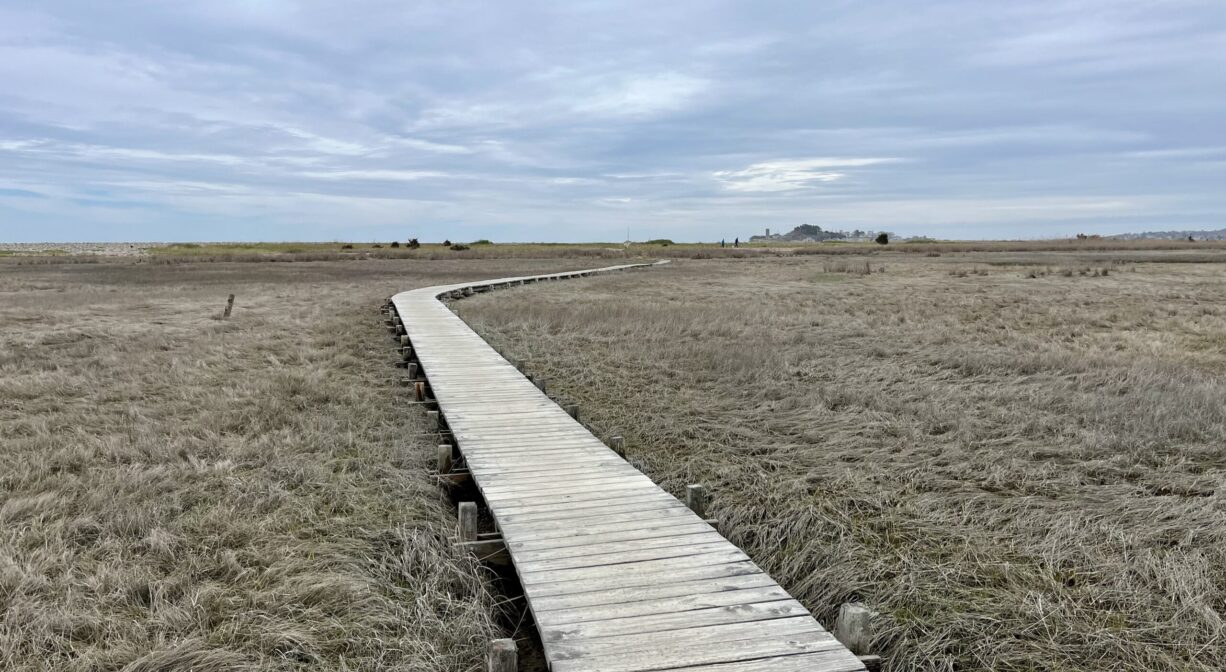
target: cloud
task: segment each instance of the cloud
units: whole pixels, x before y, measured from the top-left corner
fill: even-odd
[[[713,175],[728,190],[746,192],[779,192],[805,189],[846,178],[847,173],[828,170],[832,168],[854,168],[900,162],[895,158],[813,158],[794,160],[778,160],[755,163],[740,171],[716,171]]]
[[[637,117],[677,111],[686,107],[708,87],[708,82],[703,79],[671,72],[657,74],[603,77],[588,83],[592,93],[572,103],[572,108],[579,113],[600,116],[619,117]]]
[[[485,5],[357,0],[344,6],[300,1],[181,3],[63,1],[0,9],[0,188],[0,240],[51,234],[72,238],[291,237],[403,236],[501,239],[621,240],[626,229],[678,240],[717,239],[809,222],[912,234],[1021,237],[1111,230],[1220,227],[1226,179],[1226,34],[1219,0],[1174,0],[1168,3],[1067,0],[990,6],[968,0],[918,4],[897,0],[829,6],[795,3],[761,7],[686,0]]]

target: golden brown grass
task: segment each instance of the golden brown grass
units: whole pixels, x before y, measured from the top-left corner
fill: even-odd
[[[1226,658],[1223,618],[1226,602],[1226,269],[1221,251],[1170,265],[1160,253],[1139,249],[1132,253],[893,255],[885,273],[822,272],[833,260],[821,257],[677,263],[654,271],[514,289],[464,300],[457,308],[491,343],[544,377],[566,401],[578,401],[597,432],[625,435],[633,462],[677,495],[692,481],[709,485],[722,530],[829,625],[840,602],[863,600],[880,612],[876,647],[892,670],[1217,670]]]
[[[559,262],[405,262],[152,265],[104,260],[95,264],[0,267],[0,670],[384,670],[444,671],[481,669],[483,646],[499,630],[497,605],[478,565],[452,546],[452,505],[428,475],[434,452],[421,416],[396,383],[391,345],[376,310],[386,295],[415,286],[559,268]],[[238,294],[232,320],[217,319],[229,292]]]

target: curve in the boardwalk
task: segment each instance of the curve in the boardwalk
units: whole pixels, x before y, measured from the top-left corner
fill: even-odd
[[[502,534],[543,642],[546,658],[553,672],[628,672],[681,669],[691,672],[828,671],[863,670],[861,662],[820,626],[810,613],[715,529],[625,461],[542,392],[438,299],[514,285],[587,276],[647,266],[631,264],[590,270],[442,285],[403,292],[390,299],[418,364],[470,472]]]

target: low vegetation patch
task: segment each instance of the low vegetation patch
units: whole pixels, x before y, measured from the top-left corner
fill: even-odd
[[[1221,614],[1226,598],[1226,523],[1221,504],[1226,471],[1220,448],[1226,441],[1226,349],[1226,267],[1221,264],[1139,264],[1135,272],[1100,275],[1089,293],[1077,268],[1108,268],[1108,259],[1055,258],[1053,268],[1074,268],[1073,275],[1049,274],[1042,283],[1009,272],[977,277],[973,289],[949,279],[948,261],[918,255],[897,258],[874,282],[810,283],[828,261],[802,258],[674,263],[654,271],[535,286],[528,291],[478,296],[457,304],[462,315],[493,344],[545,378],[564,402],[578,403],[597,434],[625,436],[632,462],[676,495],[695,482],[707,484],[721,529],[829,626],[841,603],[862,600],[879,613],[875,648],[890,670],[1049,670],[1216,671],[1226,655]],[[993,255],[976,255],[965,261],[985,265]]]
[[[559,262],[370,262],[278,264],[183,264],[173,267],[134,262],[0,267],[0,500],[0,668],[7,670],[407,670],[434,672],[482,669],[484,646],[491,637],[508,635],[497,624],[499,609],[475,559],[453,547],[454,508],[428,474],[436,454],[422,418],[396,383],[391,346],[376,309],[389,294],[415,286],[557,269]],[[219,319],[228,293],[237,295],[231,319]]]

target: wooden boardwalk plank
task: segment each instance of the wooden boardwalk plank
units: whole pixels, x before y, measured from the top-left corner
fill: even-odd
[[[651,670],[685,670],[689,672],[842,671],[863,670],[857,659],[836,642],[799,603],[699,516],[632,467],[490,347],[440,300],[498,288],[591,275],[635,267],[627,264],[603,269],[445,285],[399,293],[391,299],[411,348],[404,354],[428,380],[429,391],[447,431],[439,440],[459,447],[462,461],[494,517],[537,622],[552,672],[645,672]]]

